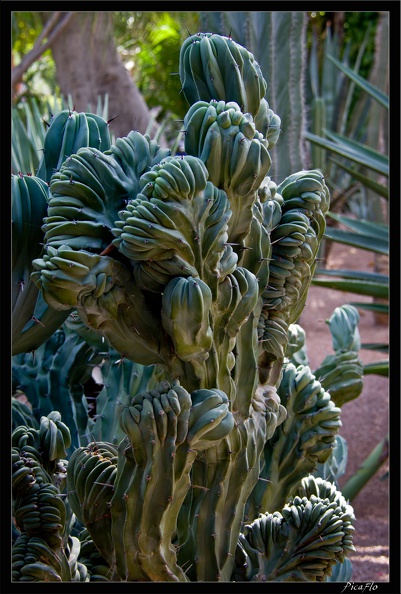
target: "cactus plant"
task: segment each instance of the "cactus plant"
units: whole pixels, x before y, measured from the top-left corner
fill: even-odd
[[[333,484],[309,476],[318,463],[326,460],[334,446],[340,412],[307,366],[296,367],[285,360],[289,326],[299,319],[316,264],[316,256],[324,231],[330,194],[318,170],[294,172],[277,186],[268,175],[271,160],[268,149],[278,141],[278,134],[268,135],[269,122],[276,117],[263,103],[266,84],[252,54],[228,37],[201,32],[185,40],[180,55],[180,78],[190,106],[184,121],[186,155],[172,156],[146,135],[133,131],[104,150],[85,146],[70,154],[51,177],[47,212],[43,224],[45,250],[33,263],[32,279],[48,305],[58,312],[76,311],[84,325],[109,343],[122,359],[157,368],[158,382],[130,394],[117,413],[122,437],[115,444],[101,439],[79,446],[69,457],[67,475],[68,504],[82,526],[88,562],[96,579],[119,581],[223,581],[252,579],[262,573],[272,580],[321,581],[330,576],[332,564],[343,560],[352,547],[352,511]],[[248,527],[242,533],[246,509],[254,526],[268,522],[272,535],[259,535],[255,554]],[[290,532],[292,548],[280,561],[271,546],[271,538],[281,547]],[[270,490],[264,472],[271,472],[275,483]],[[62,568],[56,568],[48,561],[60,579],[65,579]],[[295,441],[287,444],[286,431],[294,432]],[[247,558],[252,559],[252,571],[243,571]],[[59,454],[58,442],[50,442],[54,456]],[[57,422],[48,416],[52,435]],[[207,88],[211,96],[199,95],[198,90]],[[323,555],[320,542],[331,545]],[[274,448],[282,453],[279,459],[270,452]]]
[[[39,429],[35,429],[24,426],[17,427],[12,433],[12,481],[13,515],[20,534],[13,545],[12,566],[13,579],[17,581],[71,581],[75,577],[71,570],[74,563],[69,563],[69,547],[74,543],[69,534],[68,525],[71,519],[65,504],[60,496],[66,479],[66,470],[67,462],[63,459],[70,444],[70,436],[68,428],[61,420],[61,414],[54,410],[47,416],[42,417]]]
[[[48,184],[51,177],[65,159],[81,147],[89,146],[100,147],[104,150],[110,147],[110,136],[107,123],[100,115],[88,113],[78,113],[69,109],[63,109],[51,118],[45,138],[43,152],[36,175],[19,173],[12,175],[11,193],[12,197],[12,239],[13,257],[12,261],[13,293],[12,309],[13,323],[13,355],[34,350],[49,338],[64,322],[71,311],[57,311],[44,301],[42,295],[30,278],[33,257],[39,256],[43,251],[43,218],[47,212]]]
[[[279,143],[271,147],[270,153],[272,164],[269,175],[279,182],[294,171],[307,168],[310,160],[308,147],[303,138],[308,114],[308,103],[306,99],[307,65],[307,13],[302,11],[273,11],[209,11],[199,13],[203,30],[232,37],[235,41],[248,49],[257,61],[267,82],[267,90],[261,103],[260,110],[255,119],[256,128],[266,136],[266,131],[279,136],[281,128],[283,131]],[[268,109],[273,117],[267,124],[260,126],[262,113]],[[318,168],[318,163],[314,163],[313,167]],[[280,116],[274,114],[270,107]]]
[[[12,399],[13,411],[13,426],[24,425],[35,427],[43,415],[47,415],[53,410],[58,410],[69,428],[71,436],[71,445],[66,453],[70,454],[77,446],[87,445],[92,439],[116,443],[124,437],[118,423],[118,410],[127,404],[129,396],[154,385],[157,381],[156,370],[153,366],[144,367],[128,360],[122,362],[119,354],[85,326],[76,316],[67,319],[59,330],[33,353],[21,353],[13,357],[12,366],[12,386],[14,395],[23,394],[29,402],[30,408],[15,398]],[[98,392],[95,397],[87,387],[96,367],[100,375]]]

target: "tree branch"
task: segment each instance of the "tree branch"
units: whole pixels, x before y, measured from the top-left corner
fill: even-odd
[[[33,50],[41,45],[43,41],[50,33],[60,19],[61,15],[61,11],[55,11],[49,19],[44,25],[42,31],[35,42]]]
[[[75,14],[75,12],[66,12],[64,17],[60,18],[63,13],[56,11],[45,25],[34,46],[30,52],[24,56],[19,64],[12,69],[11,78],[12,87],[13,87],[22,80],[23,75],[30,66],[53,44],[55,40],[70,21]],[[44,44],[42,42],[47,36],[47,40]]]

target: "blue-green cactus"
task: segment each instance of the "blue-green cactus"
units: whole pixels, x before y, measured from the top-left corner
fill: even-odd
[[[20,534],[14,543],[12,554],[12,575],[14,581],[68,581],[75,580],[85,573],[84,569],[80,572],[77,568],[76,557],[70,558],[71,546],[73,542],[69,535],[70,513],[61,496],[66,480],[67,462],[64,458],[71,439],[68,428],[61,420],[61,414],[55,411],[47,416],[43,416],[38,429],[20,426],[12,432],[12,485],[13,517]]]
[[[184,121],[186,155],[175,158],[148,137],[133,131],[106,150],[96,146],[79,148],[58,165],[50,180],[48,207],[43,226],[45,250],[33,262],[32,278],[48,305],[60,313],[74,310],[87,329],[108,343],[92,360],[113,378],[106,353],[118,352],[120,360],[154,368],[159,381],[142,387],[133,381],[131,394],[125,384],[118,404],[109,387],[97,397],[96,412],[105,427],[110,414],[108,441],[100,430],[92,442],[82,444],[71,455],[68,466],[68,502],[99,552],[96,570],[73,567],[74,574],[89,580],[91,574],[115,581],[224,581],[253,578],[253,574],[238,568],[237,557],[251,557],[246,534],[241,535],[246,513],[267,512],[270,519],[277,505],[282,509],[307,475],[329,455],[339,424],[339,410],[309,370],[284,365],[289,326],[297,320],[303,308],[324,230],[330,194],[319,171],[298,171],[277,185],[268,176],[271,159],[269,150],[278,141],[268,124],[279,121],[265,101],[266,82],[251,53],[228,38],[200,33],[184,42],[180,56],[180,72],[184,93],[191,105]],[[329,574],[329,561],[322,570],[307,573],[298,556],[291,558],[292,572],[283,573],[266,539],[258,569],[273,579],[316,579]],[[341,510],[333,544],[350,550],[350,510]],[[52,457],[59,455],[59,441],[52,442],[58,418],[43,421],[42,433]],[[82,347],[82,332],[66,337],[70,348],[57,363],[75,352],[93,353],[91,344]],[[296,546],[311,528],[303,510],[290,532]],[[89,358],[85,355],[77,372],[68,374],[76,384],[87,373]],[[311,507],[312,488],[295,501],[302,509]],[[335,502],[341,495],[330,494]]]
[[[30,278],[32,270],[32,258],[40,256],[43,252],[44,241],[43,236],[43,220],[48,214],[49,183],[54,173],[58,171],[62,163],[80,148],[89,146],[104,151],[110,148],[110,136],[107,122],[96,114],[80,113],[66,109],[53,116],[46,135],[43,153],[36,175],[13,175],[11,188],[12,204],[13,259],[12,264],[13,286],[13,310],[12,349],[13,355],[35,350],[44,342],[63,324],[71,311],[55,309],[46,301]]]

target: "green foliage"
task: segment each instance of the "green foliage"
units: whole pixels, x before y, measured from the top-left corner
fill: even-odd
[[[19,12],[14,10],[11,14],[11,21],[13,45],[13,49],[19,54],[31,50],[42,27],[41,17],[37,11],[29,12],[30,11]]]
[[[354,474],[347,480],[342,489],[344,495],[348,500],[352,501],[366,484],[377,472],[384,462],[388,460],[389,452],[389,441],[388,435],[378,443],[371,451]]]
[[[174,123],[174,119],[183,118],[187,109],[186,100],[180,91],[181,85],[177,70],[177,63],[181,45],[191,30],[198,30],[198,12],[166,12],[160,11],[130,12],[115,12],[114,17],[114,29],[118,48],[124,63],[131,73],[148,106],[157,110],[157,119],[160,123],[168,118],[169,122],[165,132],[168,137],[172,138],[181,128],[180,122]]]
[[[37,102],[41,108],[44,108],[46,103],[46,96],[58,91],[57,83],[55,81],[55,67],[50,47],[41,56],[40,60],[36,60],[28,69],[24,76],[23,84],[18,88],[17,101],[29,104]],[[11,23],[12,47],[12,65],[15,66],[19,63],[22,57],[32,50],[43,28],[43,24],[40,13],[36,11],[14,11],[11,13],[12,19]]]
[[[379,18],[379,12],[357,11],[345,11],[343,27],[340,29],[335,27],[337,22],[333,21],[333,13],[327,12],[323,12],[313,13],[314,17],[309,12],[310,24],[308,31],[308,46],[312,45],[313,35],[316,35],[319,42],[320,52],[320,58],[323,58],[324,49],[323,48],[328,38],[332,38],[332,42],[338,47],[338,58],[343,62],[348,61],[352,64],[357,61],[361,46],[364,46],[364,50],[360,64],[360,73],[363,77],[368,78],[373,63],[375,51],[375,42],[374,38]],[[368,29],[370,34],[366,44],[366,32]]]
[[[164,117],[173,110],[174,114],[179,115],[185,112],[184,101],[178,102],[180,86],[179,78],[173,74],[175,69],[180,46],[183,39],[182,25],[168,12],[161,12],[146,16],[148,21],[144,26],[143,34],[136,41],[133,71],[135,79],[149,107],[161,107],[160,117]],[[147,13],[142,13],[140,20],[144,19]],[[138,17],[134,15],[135,25],[138,21]],[[164,68],[159,68],[162,63]]]
[[[312,164],[323,171],[332,192],[332,210],[338,212],[347,210],[358,213],[359,218],[368,218],[383,221],[377,195],[388,198],[387,184],[382,176],[388,176],[388,159],[379,149],[377,140],[385,128],[383,124],[384,107],[388,102],[384,80],[388,62],[386,48],[387,41],[385,17],[381,14],[376,27],[368,26],[364,32],[364,38],[355,56],[355,46],[349,38],[344,48],[338,30],[333,33],[329,22],[325,33],[324,52],[318,53],[318,34],[314,31],[309,62],[310,70],[311,122],[310,129],[305,136],[311,143]],[[377,45],[378,49],[369,83],[367,78],[368,72],[362,65],[371,44]],[[350,60],[351,46],[355,57]]]
[[[323,130],[328,139],[310,134],[306,136],[313,142],[328,149],[343,158],[341,161],[334,159],[335,163],[340,169],[344,169],[356,177],[361,185],[383,197],[388,198],[387,189],[387,181],[383,181],[379,184],[366,173],[380,174],[382,181],[389,176],[389,161],[388,156],[354,140]],[[326,235],[327,239],[373,252],[373,254],[383,254],[388,255],[389,245],[389,231],[388,224],[379,220],[370,221],[328,212],[329,217],[348,228],[327,227]],[[360,271],[342,270],[330,270],[320,269],[312,282],[315,286],[323,286],[333,289],[347,291],[383,299],[388,299],[388,276],[383,274]],[[346,67],[332,59],[333,63],[355,82],[358,87],[368,94],[385,109],[388,109],[388,97],[373,85]],[[388,313],[388,303],[378,307],[378,303],[366,304],[361,304],[355,301],[354,306]],[[388,373],[388,362],[381,362],[377,368],[373,367],[369,370],[374,373],[384,374]],[[380,345],[376,346],[380,351]]]
[[[35,174],[37,170],[40,158],[40,149],[43,148],[46,130],[46,125],[43,119],[36,100],[32,100],[31,106],[27,103],[22,102],[17,106],[12,109],[12,173],[15,174],[22,172],[26,174]]]

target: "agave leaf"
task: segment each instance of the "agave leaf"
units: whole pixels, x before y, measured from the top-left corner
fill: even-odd
[[[12,171],[15,175],[19,172],[28,173],[35,173],[39,159],[38,149],[33,143],[31,138],[30,138],[25,125],[17,109],[13,109],[12,114],[12,160]]]
[[[372,311],[376,313],[387,314],[389,313],[389,308],[388,304],[376,303],[369,303],[351,302],[353,303],[349,303],[355,307],[368,310],[368,311]]]
[[[361,349],[370,350],[376,350],[388,353],[389,349],[389,345],[386,343],[362,343],[361,345]]]
[[[354,148],[352,149],[341,143],[331,141],[306,131],[303,137],[310,141],[351,160],[381,174],[388,176],[388,164],[383,163],[382,160],[375,159],[371,153],[370,158],[365,154],[359,151]]]
[[[353,139],[336,133],[325,129],[323,131],[326,136],[331,140],[339,143],[344,145],[350,149],[361,153],[367,158],[375,159],[388,169],[388,165],[389,161],[388,156],[381,153],[371,148],[364,144]]]
[[[31,141],[34,148],[38,151],[43,145],[46,131],[45,124],[42,118],[37,102],[33,100],[32,105],[24,104],[24,107],[27,124],[27,130]]]
[[[312,285],[348,292],[371,296],[378,298],[388,298],[388,287],[381,284],[367,281],[351,280],[336,280],[317,278],[312,279]]]
[[[342,495],[351,502],[369,480],[378,470],[383,463],[388,459],[389,451],[389,445],[388,436],[387,436],[377,444],[362,463],[354,475],[351,476],[342,488]]]
[[[350,228],[365,235],[372,234],[388,241],[389,237],[389,229],[387,224],[383,223],[369,221],[365,220],[361,220],[352,218],[332,212],[327,212],[328,216]]]
[[[328,55],[329,60],[332,62],[343,72],[361,88],[387,109],[389,108],[389,103],[388,96],[366,80],[366,79],[355,72],[350,68],[346,66],[342,63],[332,56]]]
[[[378,237],[372,237],[371,235],[356,233],[330,227],[328,227],[325,233],[325,238],[339,242],[348,245],[382,254],[388,255],[389,249],[388,242]]]
[[[383,376],[388,377],[389,373],[389,359],[385,359],[375,362],[364,365],[364,375],[373,374],[379,375]]]
[[[358,181],[368,188],[371,189],[384,198],[388,200],[388,188],[385,186],[376,182],[358,171],[356,171],[354,167],[349,167],[337,160],[338,159],[331,158],[330,160],[335,164],[349,173]]]
[[[389,276],[376,273],[372,273],[364,271],[349,270],[343,269],[316,269],[316,274],[321,274],[331,276],[337,276],[343,278],[347,278],[357,280],[361,280],[374,281],[383,284],[388,284]]]

